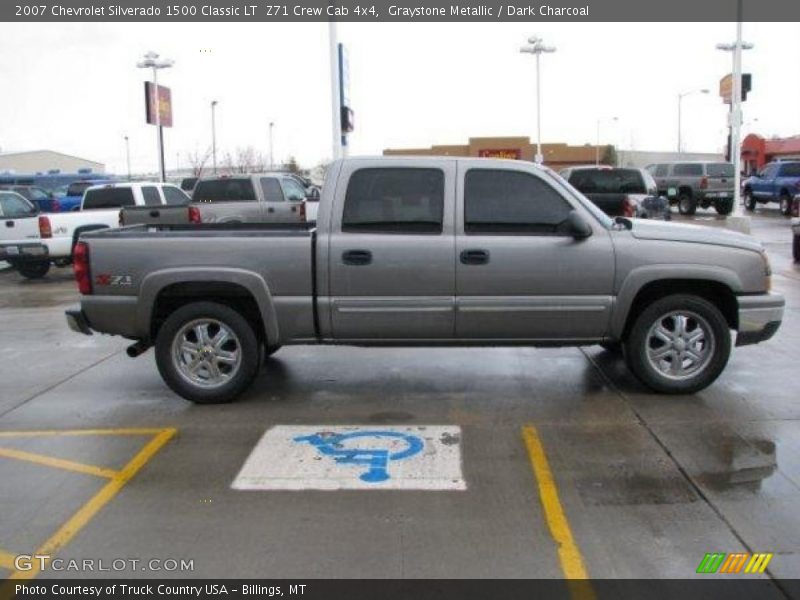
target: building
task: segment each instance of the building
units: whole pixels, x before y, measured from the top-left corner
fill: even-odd
[[[601,164],[614,165],[629,167],[643,167],[657,162],[692,161],[711,161],[724,160],[723,155],[719,153],[686,153],[641,151],[617,149],[611,145],[594,145],[572,146],[562,143],[542,143],[542,151],[545,165],[557,170],[576,165],[594,164],[598,158]],[[536,146],[526,137],[486,137],[484,138],[470,138],[467,145],[435,145],[428,148],[396,149],[384,149],[383,154],[389,156],[446,156],[506,158],[533,161],[536,153]]]
[[[69,173],[73,173],[86,169],[101,173],[105,171],[105,165],[102,163],[49,150],[37,150],[33,151],[0,153],[0,172],[33,173],[44,173],[53,170]]]
[[[506,158],[533,161],[536,153],[536,145],[531,143],[529,137],[476,137],[469,139],[466,145],[437,145],[426,148],[398,149],[385,149],[382,153],[386,156],[444,156]],[[593,145],[573,146],[561,143],[542,143],[542,152],[545,164],[556,170],[570,166],[584,164],[595,164],[599,148],[600,163],[613,165],[616,161],[614,146],[602,145],[598,147]]]
[[[750,134],[744,138],[741,148],[742,169],[747,175],[757,172],[766,164],[773,161],[783,159],[800,159],[800,135],[786,138],[776,138],[766,139],[756,134]]]

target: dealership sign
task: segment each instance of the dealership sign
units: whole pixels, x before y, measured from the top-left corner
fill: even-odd
[[[171,90],[163,86],[157,86],[158,94],[158,105],[160,121],[156,120],[156,86],[150,82],[145,82],[146,121],[149,124],[156,125],[158,124],[164,127],[172,127],[172,117]]]
[[[488,158],[510,159],[521,160],[521,149],[482,149],[478,151],[479,157]]]

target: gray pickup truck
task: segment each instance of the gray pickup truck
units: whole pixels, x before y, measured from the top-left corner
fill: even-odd
[[[735,329],[737,346],[770,339],[783,319],[784,298],[770,292],[770,266],[763,247],[750,237],[720,229],[607,216],[554,172],[527,162],[484,159],[387,157],[343,159],[332,163],[323,186],[316,229],[299,225],[203,224],[195,226],[134,227],[85,234],[76,247],[74,268],[82,296],[80,307],[66,311],[68,324],[74,331],[111,333],[136,340],[127,353],[134,357],[155,344],[156,365],[168,386],[195,403],[229,402],[251,385],[263,357],[288,344],[419,345],[621,345],[629,367],[649,388],[666,393],[691,393],[710,385],[726,366]]]

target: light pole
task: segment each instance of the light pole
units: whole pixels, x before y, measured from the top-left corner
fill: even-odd
[[[125,135],[124,138],[126,149],[126,157],[127,173],[127,177],[128,181],[131,181],[131,170],[130,155],[129,136]]]
[[[605,119],[598,118],[596,122],[596,137],[595,160],[595,165],[599,167],[600,161],[600,130],[601,122]],[[608,119],[608,122],[614,122],[618,121],[618,117],[615,116]]]
[[[153,71],[155,104],[154,108],[157,131],[157,137],[158,153],[161,181],[165,183],[166,179],[163,146],[163,131],[160,119],[160,99],[157,75],[158,70],[173,67],[174,61],[170,59],[160,59],[159,54],[149,50],[137,64],[137,68],[152,68]]]
[[[528,45],[521,47],[520,52],[534,55],[536,60],[536,96],[537,150],[535,158],[535,162],[539,164],[543,163],[543,157],[541,143],[541,124],[540,101],[541,97],[540,74],[540,57],[542,53],[552,53],[556,51],[556,47],[544,45],[543,40],[537,36],[533,36],[528,39]]]
[[[332,139],[333,159],[336,160],[342,156],[341,111],[340,102],[339,79],[338,40],[336,23],[333,19],[329,21],[329,54],[330,64],[331,86],[332,118]]]
[[[734,166],[734,204],[733,209],[727,220],[730,227],[748,233],[750,229],[749,219],[743,215],[740,204],[741,200],[741,161],[740,138],[742,119],[741,99],[742,68],[741,64],[742,50],[752,49],[754,44],[742,42],[742,0],[737,1],[737,17],[736,42],[727,44],[721,43],[716,45],[717,49],[732,53],[732,72],[733,84],[729,122],[731,134],[730,157]]]
[[[269,157],[270,171],[274,171],[274,164],[273,143],[273,134],[274,122],[269,122]]]
[[[677,151],[679,154],[683,152],[682,145],[682,99],[686,96],[698,93],[703,94],[709,94],[709,89],[695,89],[684,92],[678,93],[678,111],[677,134]]]
[[[217,107],[218,101],[216,100],[212,100],[210,105],[211,107],[211,115],[212,137],[212,160],[213,172],[215,176],[217,173],[216,140],[215,113],[216,105]]]

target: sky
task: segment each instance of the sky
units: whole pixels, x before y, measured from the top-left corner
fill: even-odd
[[[530,35],[538,35],[558,50],[541,58],[542,142],[594,143],[600,118],[600,141],[626,149],[664,151],[677,147],[677,94],[706,87],[710,93],[689,95],[683,99],[684,151],[720,151],[725,142],[727,109],[718,95],[719,79],[731,70],[731,54],[714,49],[717,43],[735,39],[735,23],[587,23],[340,23],[338,39],[349,48],[352,109],[355,113],[355,130],[350,137],[351,155],[379,155],[383,149],[466,143],[470,136],[535,136],[535,58],[518,51]],[[125,173],[125,135],[129,137],[133,172],[154,172],[157,167],[156,128],[145,123],[143,83],[152,71],[135,68],[137,60],[150,49],[176,61],[174,67],[160,72],[159,82],[172,90],[174,127],[165,131],[166,168],[187,167],[189,153],[203,153],[211,147],[211,100],[217,100],[217,157],[250,146],[268,156],[268,124],[273,121],[275,162],[294,156],[302,167],[311,167],[332,156],[328,23],[206,23],[104,24],[0,23],[0,152],[50,149],[106,163],[108,172]],[[800,23],[744,23],[744,38],[756,47],[744,53],[743,70],[753,75],[753,90],[744,106],[745,131],[771,136],[800,134],[800,77],[792,65],[800,64]]]

